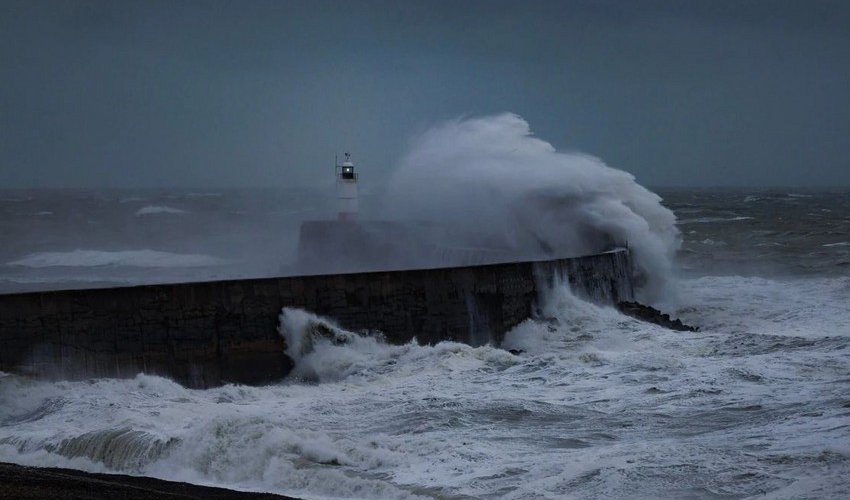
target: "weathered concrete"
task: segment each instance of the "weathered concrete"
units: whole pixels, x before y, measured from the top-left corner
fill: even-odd
[[[477,236],[466,231],[462,234],[453,234],[448,228],[438,224],[422,222],[370,221],[304,221],[300,229],[298,257],[295,267],[297,275],[317,272],[338,273],[383,270],[405,270],[409,269],[482,265],[512,261],[530,260],[527,258],[517,258],[516,253],[495,247],[483,236]],[[474,245],[471,247],[455,247],[451,244],[459,241]]]
[[[597,300],[612,303],[633,299],[629,252],[622,250],[580,258],[435,269],[290,277],[0,295],[0,371],[59,378],[128,377],[142,372],[167,376],[189,387],[207,387],[229,382],[259,384],[281,379],[291,370],[291,362],[284,354],[284,343],[277,330],[281,307],[298,307],[335,320],[345,329],[382,331],[389,342],[405,342],[415,337],[424,343],[453,340],[478,344],[488,341],[500,341],[504,333],[531,315],[540,290],[557,275],[571,282],[575,290]]]

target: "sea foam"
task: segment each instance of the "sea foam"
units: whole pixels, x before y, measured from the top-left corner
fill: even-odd
[[[38,381],[15,375],[0,377],[0,461],[150,475],[174,480],[288,494],[302,498],[507,497],[639,498],[752,496],[776,491],[782,499],[810,490],[806,477],[822,477],[818,496],[837,497],[848,488],[847,368],[846,333],[846,314],[837,306],[846,302],[850,289],[847,278],[781,281],[734,277],[683,280],[690,307],[681,312],[705,327],[700,333],[674,332],[625,317],[613,309],[584,302],[558,283],[541,298],[540,314],[509,334],[505,344],[526,351],[518,355],[490,346],[473,347],[456,343],[387,345],[377,335],[346,331],[329,319],[296,309],[282,310],[280,328],[297,368],[315,375],[264,387],[227,386],[203,390],[189,390],[165,379],[144,375],[125,380],[105,379],[74,382]]]

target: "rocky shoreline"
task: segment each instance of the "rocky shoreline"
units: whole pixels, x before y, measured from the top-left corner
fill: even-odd
[[[187,483],[168,481],[147,477],[112,474],[91,473],[69,469],[32,467],[0,462],[0,499],[79,500],[103,500],[119,498],[125,500],[147,500],[153,498],[169,500],[189,500],[193,499],[220,500],[298,500],[287,496],[265,493],[243,492],[221,488],[195,485]]]

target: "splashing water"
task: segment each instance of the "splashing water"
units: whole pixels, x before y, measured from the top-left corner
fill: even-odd
[[[291,377],[299,380],[324,382],[338,380],[360,371],[380,359],[393,355],[396,349],[383,343],[383,337],[379,333],[359,335],[343,329],[330,320],[299,309],[286,307],[281,311],[279,331],[286,342],[286,354],[296,363]]]
[[[430,129],[415,140],[391,180],[386,203],[398,217],[439,221],[453,228],[452,237],[480,241],[481,230],[487,231],[498,246],[510,248],[518,258],[549,258],[597,253],[616,245],[629,245],[633,251],[637,270],[646,279],[641,298],[651,302],[671,291],[671,261],[680,243],[675,215],[660,204],[661,198],[638,184],[632,175],[605,165],[601,160],[584,154],[559,152],[550,144],[532,136],[528,123],[515,114],[506,113],[482,118],[452,120]],[[452,241],[454,245],[475,245],[471,242]]]
[[[518,356],[491,346],[474,347],[456,343],[388,345],[379,336],[345,331],[330,320],[296,309],[283,309],[279,327],[297,367],[291,380],[265,387],[228,386],[206,390],[190,390],[164,379],[139,374],[135,379],[52,382],[0,374],[0,461],[136,474],[257,491],[275,491],[305,498],[534,498],[736,498],[769,493],[778,498],[837,497],[848,488],[847,333],[834,327],[846,323],[846,312],[824,306],[827,297],[848,298],[847,280],[820,279],[788,282],[712,277],[682,282],[691,304],[685,319],[702,318],[705,331],[689,334],[674,332],[621,315],[614,309],[585,302],[557,283],[541,300],[541,317],[522,323],[507,335],[502,347],[523,350]]]

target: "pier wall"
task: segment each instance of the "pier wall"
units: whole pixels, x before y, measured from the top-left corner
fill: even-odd
[[[532,315],[541,291],[557,278],[570,281],[575,291],[598,301],[611,303],[633,299],[631,257],[626,249],[592,256],[536,262],[522,262],[464,267],[203,282],[0,295],[0,371],[50,378],[130,377],[140,372],[166,376],[186,386],[201,388],[228,383],[263,384],[284,378],[293,365],[284,353],[284,341],[278,332],[278,317],[283,307],[301,308],[332,319],[347,330],[381,330],[389,342],[402,343],[415,337],[421,344],[450,340],[477,344],[500,341],[507,331]]]

